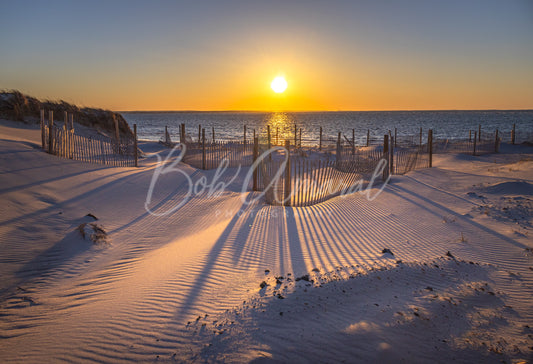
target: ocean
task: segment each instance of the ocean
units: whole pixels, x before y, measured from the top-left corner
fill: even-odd
[[[179,125],[183,122],[186,126],[186,132],[194,139],[198,139],[198,124],[205,128],[205,136],[211,141],[213,128],[216,140],[229,140],[242,139],[246,124],[248,141],[252,138],[254,129],[259,137],[266,137],[267,124],[271,126],[271,135],[274,142],[277,133],[280,141],[286,138],[293,140],[295,127],[302,130],[302,145],[317,145],[321,126],[323,130],[324,143],[336,141],[339,131],[351,141],[354,132],[356,145],[365,145],[368,129],[372,140],[380,140],[390,129],[393,134],[396,127],[398,137],[418,135],[421,127],[425,137],[428,129],[433,129],[434,138],[455,139],[467,138],[471,129],[473,135],[480,124],[483,134],[494,133],[497,128],[504,141],[508,141],[513,124],[516,124],[517,140],[530,138],[533,134],[533,110],[495,111],[381,111],[359,112],[120,112],[130,125],[137,124],[139,139],[155,141],[162,139],[166,125],[173,141],[179,141]]]

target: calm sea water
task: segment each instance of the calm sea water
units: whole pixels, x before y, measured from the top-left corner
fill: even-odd
[[[398,137],[410,135],[418,135],[421,127],[425,136],[428,129],[433,129],[434,137],[453,139],[468,137],[469,130],[477,131],[480,123],[483,133],[493,133],[497,128],[505,140],[510,134],[513,124],[516,124],[517,135],[533,134],[533,110],[521,110],[519,111],[401,111],[379,112],[279,112],[275,113],[257,112],[123,112],[122,114],[130,125],[137,124],[139,139],[158,141],[163,135],[167,125],[173,141],[179,141],[179,125],[183,122],[186,126],[186,132],[194,139],[198,139],[198,124],[205,128],[206,138],[212,138],[212,131],[214,127],[216,140],[242,139],[245,124],[247,128],[247,138],[251,140],[254,128],[259,137],[266,137],[267,124],[271,126],[271,134],[274,142],[277,133],[280,140],[287,138],[294,139],[294,126],[302,130],[303,144],[312,145],[316,144],[319,138],[319,131],[322,126],[324,140],[335,141],[339,131],[348,138],[352,139],[352,129],[354,130],[356,143],[360,145],[366,143],[367,130],[370,130],[371,138],[380,139],[390,130],[397,128]]]

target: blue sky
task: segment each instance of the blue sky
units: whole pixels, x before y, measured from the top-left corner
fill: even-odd
[[[533,1],[448,1],[182,1],[0,1],[0,88],[14,88],[42,98],[62,99],[87,105],[121,109],[268,109],[281,106],[290,109],[438,109],[533,108]],[[268,88],[268,82],[278,74],[283,74],[290,84],[284,99],[275,99]]]

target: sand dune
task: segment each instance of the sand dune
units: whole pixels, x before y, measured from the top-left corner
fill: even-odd
[[[213,180],[216,171],[200,171],[180,163],[181,173],[170,173],[159,178],[148,208],[165,216],[155,216],[147,212],[144,204],[157,161],[155,157],[144,159],[140,168],[111,168],[55,158],[40,151],[38,133],[29,134],[5,122],[0,128],[0,161],[2,208],[0,219],[1,260],[0,359],[5,362],[24,361],[143,361],[242,362],[259,361],[298,362],[488,362],[533,361],[533,306],[533,262],[531,185],[533,181],[533,149],[526,147],[503,147],[500,155],[467,158],[451,155],[435,156],[435,168],[393,177],[391,184],[372,202],[361,193],[337,198],[310,207],[294,208],[243,203],[241,190],[245,171],[230,170],[220,179],[229,185],[220,196],[210,197],[205,193],[186,200],[189,187],[187,178]],[[95,244],[78,233],[79,224],[95,222],[106,231],[108,243]],[[158,152],[156,145],[144,145],[145,151]],[[246,192],[249,199],[258,193]]]

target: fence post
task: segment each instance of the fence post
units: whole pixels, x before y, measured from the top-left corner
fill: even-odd
[[[135,167],[138,167],[138,154],[137,137],[137,126],[138,125],[134,124],[134,153],[135,163]]]
[[[341,160],[341,132],[338,132],[337,146],[336,151],[336,161],[338,164]]]
[[[291,176],[290,155],[290,142],[289,140],[285,140],[285,147],[287,155],[287,162],[285,168],[285,185],[284,192],[285,190],[284,199],[284,205],[287,206],[291,206]]]
[[[394,140],[394,144],[393,142],[394,147],[396,147],[397,139],[397,129],[395,126]]]
[[[67,158],[68,156],[69,150],[70,136],[68,130],[69,130],[68,121],[68,112],[64,110],[64,136],[62,141],[63,143],[61,153],[63,153],[63,157]]]
[[[44,123],[44,118],[45,110],[43,109],[40,110],[41,129],[42,149],[43,148],[44,150],[45,146],[45,142]]]
[[[198,131],[198,145],[200,145],[202,139],[201,138],[201,133],[202,131],[201,124],[199,124]]]
[[[352,155],[355,155],[355,129],[352,129]]]
[[[53,154],[53,144],[54,140],[53,135],[53,122],[54,124],[53,117],[53,112],[51,109],[49,112],[49,121],[48,125],[49,129],[49,137],[48,152],[49,154]]]
[[[477,132],[475,132],[474,135],[473,151],[473,153],[474,157],[476,154],[476,148],[477,136]]]
[[[302,145],[302,128],[300,128],[299,131],[299,146],[301,149]]]
[[[212,138],[214,144],[215,142],[215,130],[213,125],[212,130]]]
[[[181,123],[179,128],[180,132],[179,131],[180,139],[180,143],[184,143],[184,138],[183,134],[184,136],[183,127],[183,123]]]
[[[206,156],[205,139],[205,128],[204,128],[201,130],[202,134],[202,169],[205,170],[206,170]]]
[[[433,147],[433,133],[432,129],[429,129],[428,134],[428,144],[429,162],[429,166],[431,169],[432,165]]]
[[[383,148],[383,155],[382,159],[384,159],[387,163],[388,164],[389,162],[389,135],[385,133],[384,137]],[[387,165],[384,169],[383,172],[383,181],[387,180],[389,176],[389,166]]]
[[[478,141],[481,141],[481,124],[479,124],[478,127]]]
[[[267,137],[268,145],[268,149],[271,149],[271,138],[270,125],[267,125]]]
[[[499,135],[498,129],[496,129],[495,136],[495,146],[494,144],[495,153],[498,153],[499,151],[499,137],[498,133]]]
[[[295,123],[294,128],[294,143],[296,149],[297,146],[297,126]]]
[[[389,157],[390,173],[391,175],[395,174],[394,171],[394,154],[396,138],[391,137],[389,154],[390,158]]]
[[[100,143],[98,143],[100,147],[101,159],[102,164],[107,164],[105,151],[104,147],[104,143],[101,139],[97,141]]]
[[[69,158],[72,159],[74,158],[74,116],[72,112],[70,115],[70,131],[71,135],[69,136],[70,140],[70,153]]]
[[[513,124],[513,128],[511,132],[511,142],[513,146],[515,143],[515,134],[516,130],[515,126],[517,125]]]
[[[276,145],[279,145],[279,127],[276,127]]]
[[[255,191],[259,190],[258,189],[257,183],[258,177],[258,169],[256,166],[253,171],[253,186],[252,190]],[[253,153],[253,162],[255,162],[257,160],[258,156],[258,138],[256,137],[254,138]]]
[[[323,131],[322,126],[320,126],[319,137],[319,151],[321,151],[322,147],[322,139]]]
[[[116,142],[119,143],[120,143],[120,137],[118,121],[116,119],[115,115],[113,115],[113,119],[115,128],[115,132]]]
[[[246,128],[247,129],[246,125],[244,125],[244,137],[243,141],[244,145],[244,149],[246,149],[246,136],[247,132]]]

